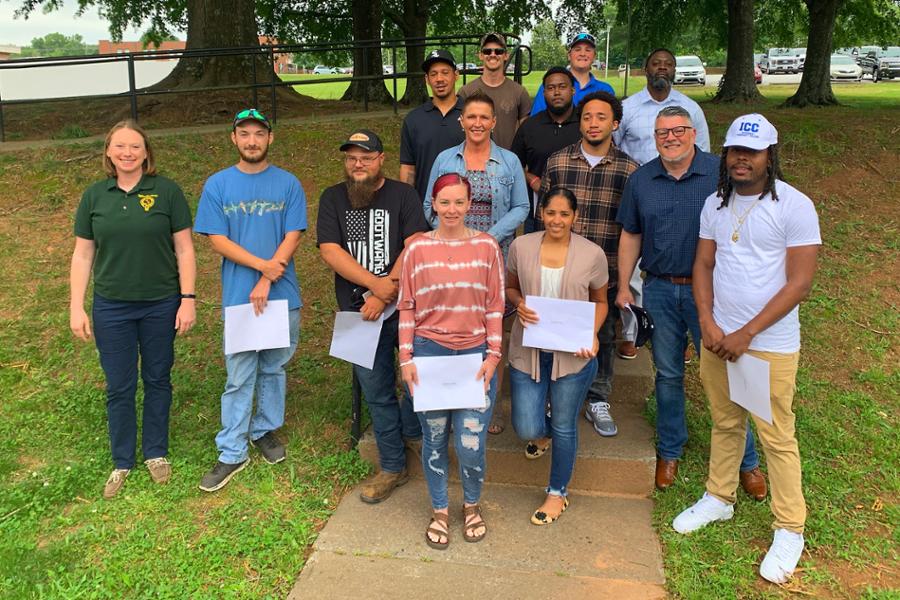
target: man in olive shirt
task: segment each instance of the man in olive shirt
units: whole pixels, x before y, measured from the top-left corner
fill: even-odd
[[[481,38],[479,57],[483,66],[483,72],[481,76],[462,87],[459,92],[459,97],[463,100],[477,90],[482,91],[494,101],[496,124],[491,136],[494,142],[505,149],[510,149],[518,127],[529,115],[531,108],[531,99],[524,87],[507,77],[505,73],[507,58],[507,44],[504,36],[492,31]]]

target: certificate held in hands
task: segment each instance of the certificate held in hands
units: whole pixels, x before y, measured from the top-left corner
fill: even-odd
[[[555,351],[576,352],[583,348],[592,349],[595,337],[594,321],[595,305],[591,302],[550,298],[528,295],[525,299],[525,305],[537,313],[539,321],[524,328],[523,339],[523,346]]]
[[[252,304],[246,304],[224,307],[225,321],[225,355],[248,351],[256,351],[279,348],[285,348],[290,346],[290,339],[288,307],[288,300],[270,300],[261,315],[255,315]]]
[[[416,366],[419,384],[413,387],[413,403],[415,412],[435,410],[464,409],[469,408],[482,409],[486,407],[484,380],[475,378],[483,362],[483,356],[479,353],[461,355],[422,357],[416,357],[412,360]]]

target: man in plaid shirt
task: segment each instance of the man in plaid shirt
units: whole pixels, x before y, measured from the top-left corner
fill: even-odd
[[[541,195],[546,194],[552,186],[563,186],[573,192],[578,200],[578,215],[573,230],[601,247],[606,254],[609,267],[608,314],[599,332],[598,373],[588,393],[589,404],[584,415],[601,436],[615,436],[618,430],[609,412],[608,399],[612,388],[615,324],[619,317],[619,309],[615,306],[617,276],[617,252],[621,226],[615,220],[627,177],[640,165],[612,144],[612,133],[617,129],[622,116],[622,105],[616,97],[606,92],[594,92],[584,97],[577,108],[581,135],[580,141],[553,154],[549,159],[542,180]]]

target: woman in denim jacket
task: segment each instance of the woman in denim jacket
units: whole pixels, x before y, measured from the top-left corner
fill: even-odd
[[[438,176],[447,173],[457,173],[467,178],[472,188],[472,205],[466,217],[466,226],[489,234],[500,244],[505,259],[510,244],[519,225],[524,222],[529,210],[528,190],[520,160],[515,154],[496,145],[491,139],[491,133],[496,123],[492,98],[481,92],[475,92],[464,100],[461,122],[465,135],[465,142],[439,153],[431,170],[423,207],[426,217],[432,226],[436,226],[436,217],[433,212],[431,201],[433,185]]]

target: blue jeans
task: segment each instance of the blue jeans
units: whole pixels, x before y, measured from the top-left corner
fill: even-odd
[[[144,393],[142,431],[142,451],[145,459],[164,457],[168,454],[169,413],[172,399],[170,374],[174,359],[175,318],[181,301],[179,295],[156,301],[120,301],[107,299],[95,294],[92,311],[95,340],[107,384],[107,409],[111,455],[116,469],[132,469],[135,465],[137,427],[135,399],[138,373],[137,369],[139,353]]]
[[[531,440],[548,437],[552,438],[552,455],[548,494],[567,496],[566,487],[571,479],[576,458],[578,442],[577,424],[581,406],[597,370],[597,361],[589,360],[581,371],[551,381],[553,353],[539,351],[540,382],[534,381],[529,374],[510,367],[510,377],[512,400],[512,424],[519,437],[525,440]],[[546,400],[549,392],[551,406],[551,416],[549,423],[546,415]]]
[[[608,304],[608,313],[598,333],[599,347],[596,359],[598,368],[594,379],[590,386],[587,396],[588,402],[608,402],[612,390],[613,374],[613,365],[615,346],[615,325],[620,316],[620,312],[615,303],[617,288],[608,288],[607,296]]]
[[[648,274],[643,286],[644,308],[650,313],[655,325],[651,344],[653,359],[656,367],[655,392],[657,407],[656,423],[659,455],[666,460],[679,459],[688,436],[685,414],[684,369],[683,355],[686,343],[686,333],[690,332],[696,348],[702,352],[700,327],[696,308],[690,285],[680,285]],[[748,471],[758,466],[758,457],[748,422],[744,456],[740,467],[741,471]]]
[[[227,464],[239,464],[248,458],[248,440],[255,440],[281,427],[284,421],[286,386],[285,366],[295,351],[298,343],[300,324],[300,309],[291,309],[289,313],[290,347],[284,348],[233,353],[225,356],[227,379],[224,393],[221,398],[221,412],[222,428],[215,438],[220,455],[218,460]],[[256,394],[256,412],[252,415],[254,390]]]
[[[417,413],[423,433],[422,458],[423,469],[428,487],[433,509],[440,510],[448,507],[448,447],[451,425],[459,467],[465,503],[473,504],[479,501],[485,475],[485,452],[487,429],[490,422],[495,399],[497,379],[496,372],[492,378],[487,396],[487,406],[483,409],[464,409],[425,411]],[[478,353],[486,356],[486,344],[463,350],[453,350],[426,338],[414,336],[413,357],[462,355]]]
[[[358,379],[369,410],[378,450],[381,470],[392,473],[400,473],[406,466],[404,439],[419,439],[423,433],[412,406],[412,400],[406,392],[398,403],[396,388],[397,381],[394,354],[398,344],[398,334],[399,312],[396,312],[392,317],[383,323],[372,370],[353,364],[353,369]]]

